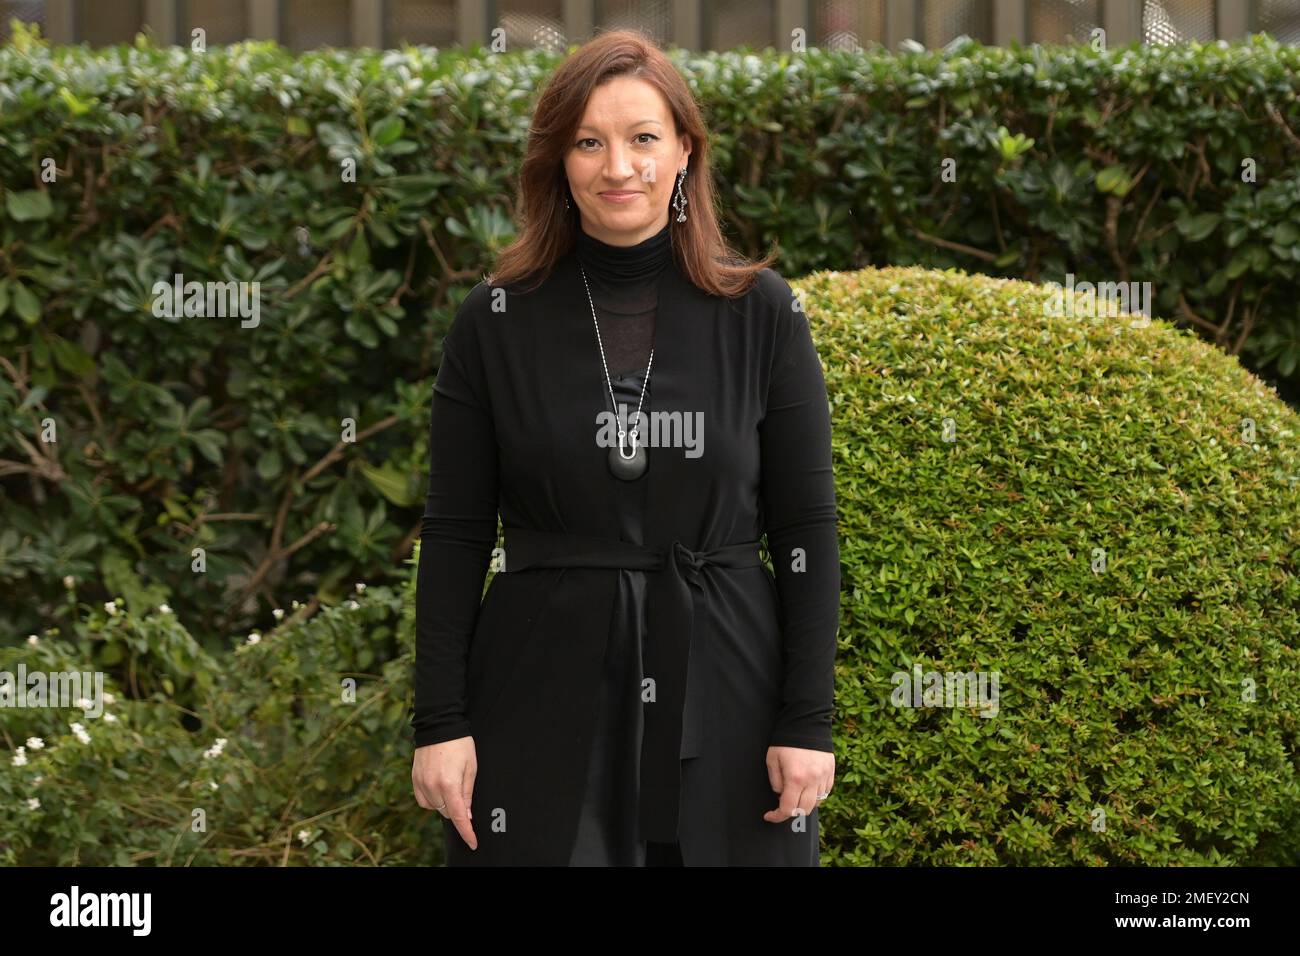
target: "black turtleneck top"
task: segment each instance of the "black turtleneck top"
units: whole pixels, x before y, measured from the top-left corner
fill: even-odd
[[[670,261],[672,247],[669,227],[667,223],[657,234],[631,246],[616,246],[595,238],[579,227],[575,250],[588,284],[611,379],[645,370],[653,343],[657,285],[657,278]]]

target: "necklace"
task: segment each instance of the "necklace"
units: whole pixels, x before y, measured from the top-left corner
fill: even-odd
[[[620,426],[618,430],[619,446],[609,448],[608,465],[613,476],[626,481],[636,480],[644,474],[648,466],[648,458],[645,445],[638,443],[641,409],[650,374],[654,351],[652,346],[636,412],[631,420],[632,427],[629,431]],[[596,315],[584,269],[579,265],[587,294],[598,341],[608,391],[616,420],[618,416],[618,409],[611,382]],[[624,455],[624,448],[631,448],[630,454]]]

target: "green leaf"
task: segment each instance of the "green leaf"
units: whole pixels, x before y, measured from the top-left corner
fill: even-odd
[[[1242,275],[1250,266],[1250,256],[1247,250],[1244,249],[1236,254],[1229,263],[1225,270],[1225,274],[1228,279],[1235,279]]]
[[[1124,165],[1111,165],[1101,170],[1096,174],[1095,181],[1097,188],[1101,191],[1107,193],[1114,193],[1121,196],[1129,190],[1129,178]]]
[[[13,282],[12,297],[14,309],[21,318],[30,324],[35,324],[40,318],[42,309],[39,300],[26,286],[16,280]]]
[[[400,138],[405,128],[404,122],[400,117],[388,116],[378,121],[373,127],[370,134],[372,141],[378,146],[383,147],[391,144]]]
[[[258,476],[265,480],[273,479],[281,473],[282,463],[280,454],[277,449],[272,448],[266,450],[259,458],[256,465]]]
[[[358,228],[349,249],[347,259],[350,266],[355,269],[365,266],[369,261],[369,250],[363,229]]]
[[[356,141],[353,132],[340,124],[329,122],[322,122],[317,125],[317,136],[325,146],[345,146],[355,145]]]
[[[1218,225],[1221,219],[1220,213],[1207,212],[1195,215],[1184,214],[1178,218],[1176,224],[1179,232],[1191,241],[1200,241],[1208,237]]]
[[[368,227],[370,231],[378,240],[383,245],[390,248],[396,245],[399,241],[397,236],[385,221],[377,218],[373,218],[368,222]]]
[[[90,109],[90,105],[76,97],[65,85],[59,88],[57,95],[64,104],[72,115],[77,116],[84,114]]]
[[[390,462],[380,467],[376,467],[365,464],[361,465],[362,473],[375,489],[389,501],[399,507],[414,507],[415,501],[408,471],[398,468]]]
[[[1286,220],[1279,223],[1275,228],[1273,232],[1273,242],[1282,246],[1290,246],[1296,243],[1300,238],[1300,226],[1290,220]]]
[[[61,368],[78,377],[86,377],[94,370],[94,362],[90,355],[74,343],[58,336],[52,336],[50,342],[52,355],[55,361]]]
[[[48,193],[37,190],[11,191],[6,194],[6,207],[10,216],[17,221],[31,221],[48,219],[52,214],[53,208]]]

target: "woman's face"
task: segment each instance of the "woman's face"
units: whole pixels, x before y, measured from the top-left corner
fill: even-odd
[[[666,224],[679,170],[686,168],[690,149],[689,137],[678,137],[667,101],[653,85],[635,77],[618,76],[600,85],[592,93],[564,162],[570,188],[578,207],[583,229],[590,235],[612,245],[633,245],[658,233]]]

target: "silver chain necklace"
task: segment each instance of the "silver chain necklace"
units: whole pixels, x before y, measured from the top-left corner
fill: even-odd
[[[615,477],[629,481],[637,479],[644,474],[648,466],[648,458],[645,445],[638,441],[641,410],[653,360],[654,350],[652,346],[636,412],[631,420],[632,426],[629,432],[620,426],[618,430],[619,445],[610,449],[608,460],[609,469]],[[615,419],[618,419],[618,407],[613,391],[595,310],[584,269],[579,265],[591,310],[607,386]],[[630,444],[631,455],[624,455],[624,449]]]

